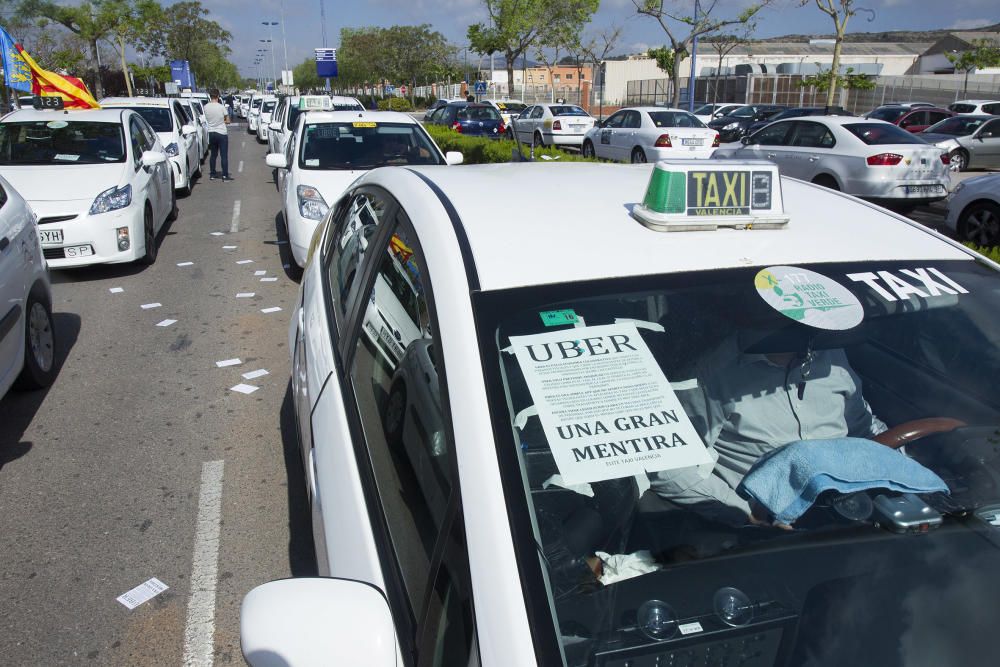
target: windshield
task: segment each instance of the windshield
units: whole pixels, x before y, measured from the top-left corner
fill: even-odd
[[[728,115],[743,118],[753,118],[755,115],[755,111],[754,107],[750,106],[743,106],[731,111],[730,111]]]
[[[923,132],[938,134],[944,134],[954,136],[967,136],[972,134],[984,123],[990,118],[986,117],[968,117],[956,116],[947,118],[928,128]]]
[[[274,101],[263,102],[262,113],[272,113],[275,108],[277,102]]]
[[[586,111],[579,107],[574,105],[557,106],[550,106],[550,110],[553,116],[590,116]]]
[[[878,123],[856,123],[846,124],[842,127],[867,145],[927,144],[921,139],[916,137],[911,133],[894,125]]]
[[[1000,400],[994,386],[1000,371],[1000,282],[996,271],[975,261],[922,261],[744,268],[479,293],[474,300],[493,419],[525,594],[533,614],[539,654],[572,666],[654,664],[657,657],[686,654],[691,665],[732,650],[755,653],[754,665],[878,665],[882,667],[979,664],[992,652],[992,638],[973,639],[967,629],[994,627],[1000,620],[996,572],[1000,564]],[[914,508],[918,517],[940,517],[940,523],[904,523]],[[832,479],[867,480],[836,489]],[[917,436],[895,449],[904,430]],[[919,492],[905,499],[901,487]]]
[[[721,108],[720,105],[710,104],[705,104],[697,107],[693,113],[696,115],[711,115],[716,108]]]
[[[953,103],[948,107],[952,112],[963,114],[974,113],[977,109],[976,105],[964,103]]]
[[[430,141],[425,132],[416,124],[359,121],[348,123],[320,123],[307,125],[303,130],[299,166],[304,169],[338,170],[343,169],[368,169],[390,165],[435,165],[444,164],[439,152]]]
[[[67,121],[58,116],[55,120],[47,121],[13,122],[0,123],[0,165],[39,165],[90,164],[116,162],[123,162],[125,157],[122,128],[119,123]]]
[[[143,117],[156,132],[171,132],[173,128],[170,111],[166,108],[154,107],[130,107],[137,113]]]
[[[486,105],[480,105],[478,106],[469,106],[459,109],[456,115],[456,119],[460,121],[480,121],[487,120],[500,121],[502,119],[499,113],[494,107]]]
[[[653,122],[654,126],[659,128],[666,127],[702,128],[706,127],[700,120],[690,113],[684,112],[658,111],[653,111],[648,113]]]
[[[872,119],[893,123],[912,109],[905,108],[879,108],[871,112],[868,117]]]
[[[251,106],[254,109],[259,109],[262,103],[262,98],[257,98],[252,101]]]

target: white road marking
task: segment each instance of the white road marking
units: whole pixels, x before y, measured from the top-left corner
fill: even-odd
[[[241,200],[235,200],[234,202],[230,232],[234,233],[239,231],[239,223],[241,207]]]
[[[221,517],[222,487],[224,467],[224,460],[203,462],[199,500],[199,506],[192,563],[191,588],[184,638],[184,657],[183,664],[187,667],[212,667],[214,651],[214,627]]]
[[[238,164],[238,168],[237,170],[240,174],[243,170],[244,161],[240,160]]]
[[[241,148],[245,148],[245,141],[242,141],[241,144]]]

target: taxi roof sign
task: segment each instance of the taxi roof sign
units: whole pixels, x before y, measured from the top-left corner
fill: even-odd
[[[719,227],[771,229],[784,227],[790,218],[784,214],[778,168],[775,164],[760,160],[671,160],[656,162],[643,201],[632,208],[632,215],[644,225],[656,231],[679,231],[712,230]]]
[[[331,110],[333,107],[331,98],[326,96],[312,95],[310,96],[301,96],[299,100],[299,110]]]

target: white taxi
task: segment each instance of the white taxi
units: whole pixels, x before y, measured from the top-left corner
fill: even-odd
[[[992,640],[968,632],[1000,623],[996,572],[1000,565],[1000,464],[995,445],[1000,416],[995,379],[1000,376],[1000,266],[900,215],[817,185],[784,177],[768,162],[691,160],[632,166],[592,164],[496,164],[453,169],[414,167],[371,170],[335,202],[317,238],[290,324],[291,385],[320,577],[269,582],[247,594],[241,612],[242,650],[250,665],[570,665],[911,665],[906,656],[933,655],[932,665],[989,664],[994,652]],[[408,333],[399,332],[403,357],[387,359],[364,325],[371,305],[398,308],[380,287],[402,271],[415,296]],[[483,204],[482,192],[501,188],[534,195]]]
[[[664,159],[708,159],[719,145],[719,133],[709,128],[691,113],[680,109],[657,107],[633,107],[620,110],[587,132],[582,145],[583,156],[619,161],[628,161],[633,163],[652,162]]]
[[[37,215],[43,253],[52,269],[101,263],[154,262],[157,254],[156,238],[164,223],[178,215],[171,169],[159,137],[143,118],[131,109],[106,109],[62,111],[19,110],[5,116],[0,124],[0,173],[22,194]]]
[[[38,236],[34,213],[25,201],[7,181],[0,177],[0,399],[14,385],[27,389],[41,388],[50,385],[55,375],[55,334],[51,308],[51,290],[45,262]]]
[[[461,153],[444,155],[419,123],[408,114],[394,112],[310,111],[296,126],[284,152],[267,154],[266,164],[278,170],[278,186],[282,200],[282,209],[294,261],[304,268],[315,227],[327,216],[329,203],[336,201],[351,183],[368,170],[382,166],[439,165],[461,163]]]
[[[269,143],[269,126],[278,103],[277,97],[271,99],[265,99],[262,104],[257,124],[256,135],[257,143]]]
[[[586,133],[596,124],[596,119],[579,106],[570,104],[546,104],[533,105],[521,111],[517,117],[512,119],[514,138],[522,142],[538,146],[556,145],[581,147]]]

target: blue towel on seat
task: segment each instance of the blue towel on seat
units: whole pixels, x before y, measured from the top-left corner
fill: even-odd
[[[947,485],[932,471],[898,451],[867,439],[846,437],[822,440],[795,441],[771,452],[759,460],[746,474],[736,491],[741,495],[757,501],[771,512],[777,522],[790,524],[807,511],[822,492],[832,490],[845,494],[873,488],[883,488],[895,491],[915,493],[949,492]]]

